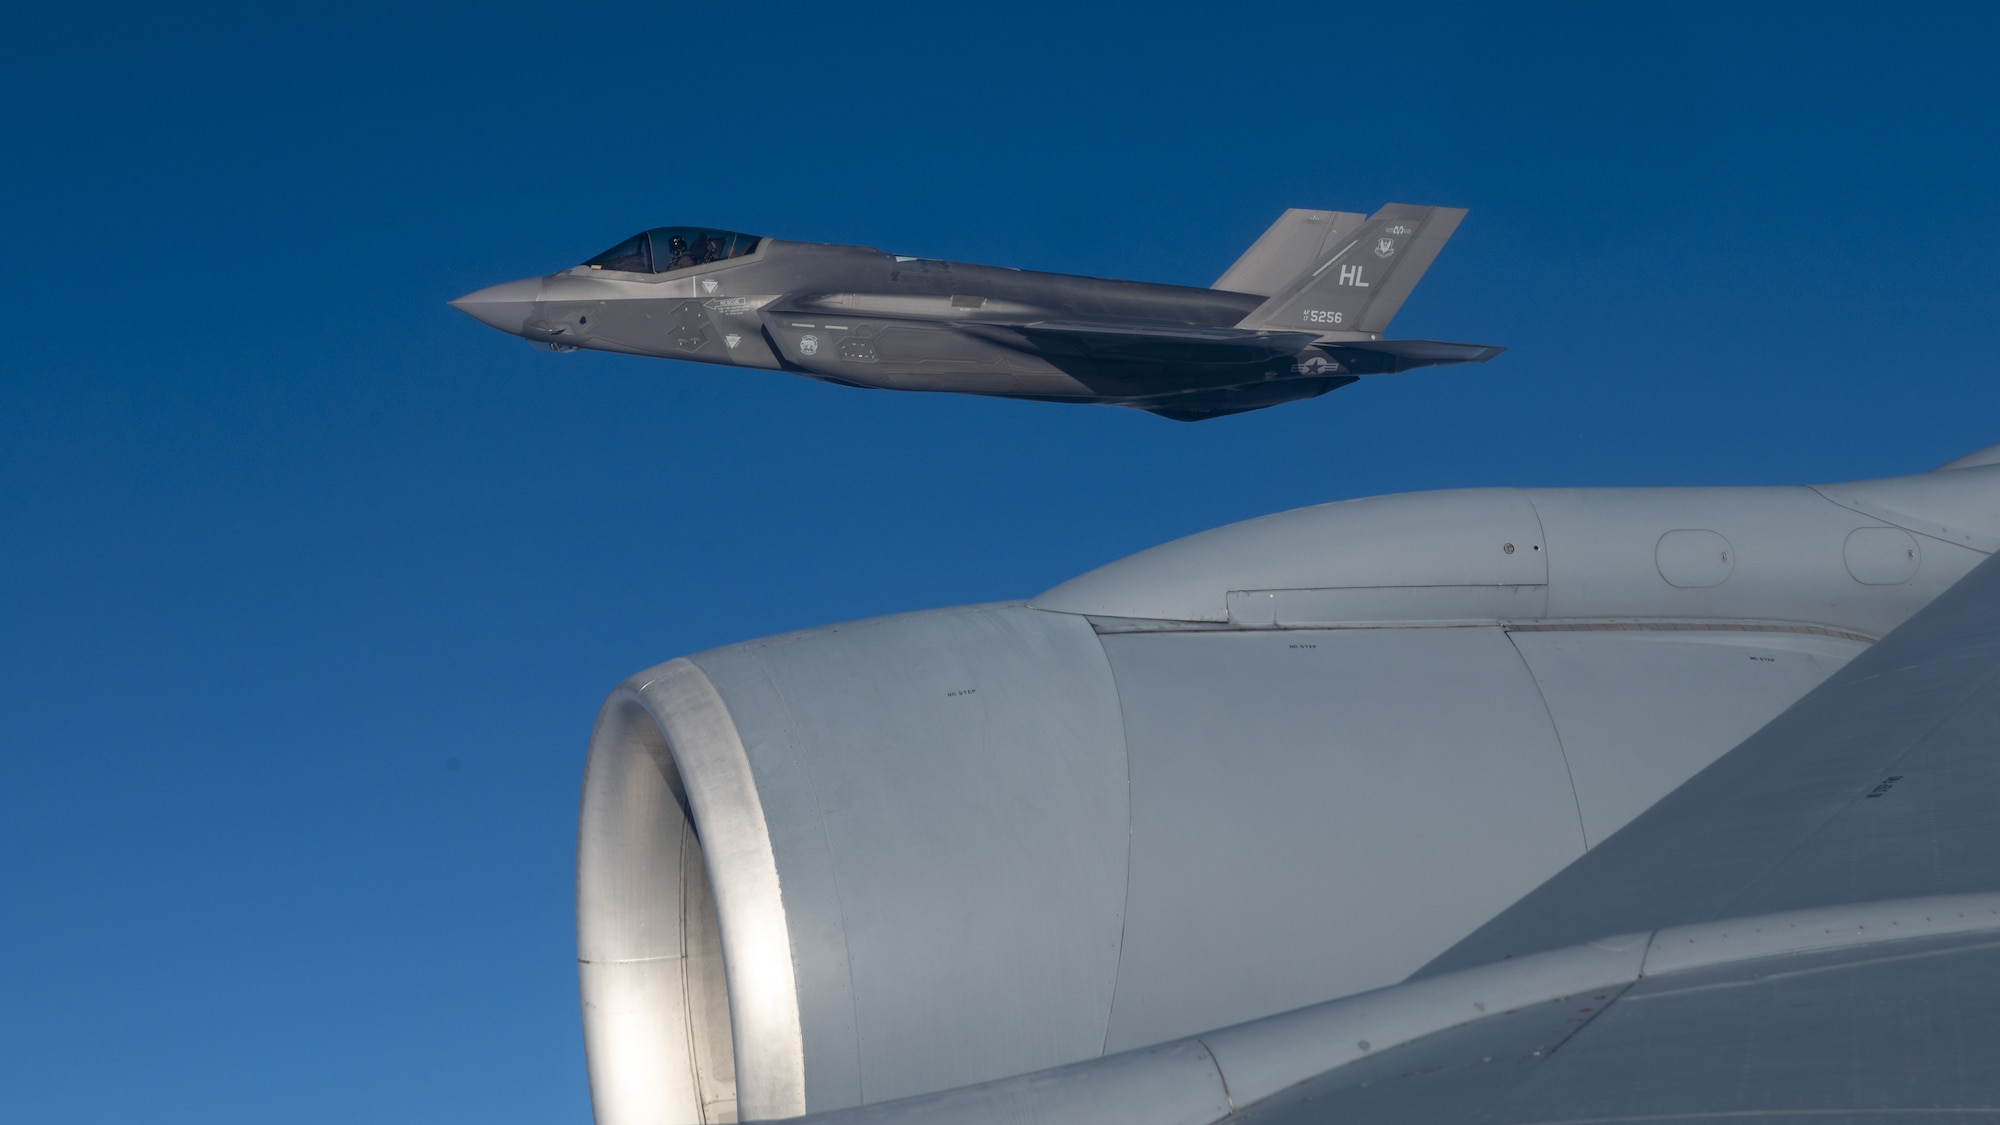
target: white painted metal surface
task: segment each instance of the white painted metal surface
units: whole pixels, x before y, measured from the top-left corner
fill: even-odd
[[[1541,524],[1526,492],[1498,489],[1421,493],[1348,501],[1276,514],[1209,531],[1139,553],[1065,583],[1033,599],[1036,608],[1098,616],[1216,622],[1229,620],[1229,590],[1253,591],[1546,585],[1548,565]]]
[[[1493,490],[1379,498],[1304,509],[1190,537],[1097,570],[1024,604],[942,610],[830,627],[713,650],[641,674],[608,701],[593,746],[580,851],[579,932],[593,1088],[604,1123],[725,1114],[703,973],[699,869],[713,885],[741,1111],[765,1116],[879,1103],[1057,1066],[1392,983],[1469,934],[1756,730],[1962,576],[2000,536],[1999,465],[1822,489]],[[1013,1086],[993,1105],[1039,1104]],[[1192,1049],[1158,1056],[1199,1071]]]
[[[1113,1052],[1400,980],[1582,852],[1583,839],[1560,748],[1530,675],[1499,628],[1459,629],[1370,629],[1126,634],[1103,638],[1119,688],[1130,761],[1132,857],[1118,995],[1104,1046]]]
[[[1915,576],[1921,565],[1921,551],[1917,540],[1907,532],[1894,527],[1861,527],[1850,533],[1845,541],[1843,555],[1848,571],[1857,581],[1867,585],[1892,585],[1906,583]]]
[[[1036,608],[1101,617],[1256,625],[1489,620],[1632,620],[1800,622],[1880,636],[1946,588],[2000,542],[2000,465],[1816,488],[1502,489],[1400,495],[1326,504],[1235,524],[1144,551],[1057,586],[1029,602]],[[1859,528],[1900,527],[1920,544],[1917,569],[1894,583],[1859,582],[1848,568],[1848,537]]]
[[[1716,532],[1704,529],[1676,529],[1665,532],[1657,542],[1655,551],[1656,565],[1662,579],[1677,588],[1704,588],[1716,586],[1728,580],[1734,569],[1733,549],[1728,540]]]
[[[734,1118],[734,1065],[722,1075],[713,1064],[734,1049],[720,963],[710,957],[691,965],[689,929],[716,931],[715,924],[689,926],[689,900],[713,913],[710,894],[689,893],[688,881],[706,885],[698,847],[683,811],[678,774],[658,726],[639,700],[627,697],[608,702],[599,720],[586,776],[578,862],[578,956],[585,1042],[594,1110],[599,1125],[630,1125],[660,1116],[691,1123]],[[696,997],[705,983],[725,994],[719,1014]]]
[[[1693,925],[1611,937],[1386,988],[1071,1067],[888,1105],[811,1117],[812,1125],[937,1121],[960,1125],[1025,1125],[1032,1122],[1089,1120],[1107,1125],[1215,1122],[1309,1079],[1451,1029],[1567,997],[1596,998],[1646,980],[1726,965],[1926,938],[2000,935],[2000,893],[1859,904]],[[1227,1106],[1217,1112],[1218,1092]]]
[[[695,1102],[702,1121],[793,1116],[805,1111],[800,1022],[789,931],[762,805],[727,707],[698,667],[683,659],[664,664],[616,691],[601,715],[586,776],[579,846],[579,943],[594,1105],[601,1124],[652,1121]],[[707,922],[703,898],[712,889],[727,996],[727,1026],[733,1031],[733,1064],[724,1075],[714,1034],[712,954],[686,938]],[[665,838],[682,836],[692,819],[708,880],[688,880],[681,850]],[[639,1012],[622,989],[629,979],[667,1009]],[[677,950],[682,984],[676,991],[672,980]]]
[[[1683,781],[1746,738],[1866,648],[1860,640],[1811,633],[1695,630],[1585,630],[1545,628],[1509,630],[1509,636],[1531,673],[1557,730],[1587,847],[1600,843]]]
[[[797,967],[809,1106],[873,1101],[1035,1069],[1101,1053],[1119,956],[1129,832],[1123,734],[1110,670],[1097,639],[1084,620],[1009,607],[976,607],[858,622],[695,656],[728,701],[769,818]]]

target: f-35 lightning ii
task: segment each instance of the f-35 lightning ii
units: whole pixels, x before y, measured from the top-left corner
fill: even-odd
[[[886,254],[872,248],[786,241],[706,228],[664,227],[642,232],[573,269],[482,289],[451,304],[492,327],[565,351],[582,348],[785,371],[848,386],[1130,406],[1175,420],[1194,421],[1315,397],[1365,377],[1442,364],[1486,361],[1504,349],[1496,346],[1382,338],[1388,324],[1465,214],[1462,209],[1391,204],[1372,214],[1290,209],[1209,289],[1045,273]]]

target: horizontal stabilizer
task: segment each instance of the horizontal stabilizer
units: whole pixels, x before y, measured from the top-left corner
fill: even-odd
[[[1390,373],[1426,366],[1466,363],[1484,363],[1506,350],[1501,346],[1422,340],[1393,340],[1389,341],[1351,341],[1321,344],[1320,349],[1339,358],[1345,352],[1353,357],[1353,370],[1365,374]],[[1370,359],[1391,364],[1386,370],[1363,369]]]

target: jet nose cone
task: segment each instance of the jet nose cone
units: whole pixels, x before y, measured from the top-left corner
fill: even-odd
[[[449,302],[455,308],[492,327],[507,333],[519,335],[540,295],[541,279],[533,278],[503,283],[462,296]]]

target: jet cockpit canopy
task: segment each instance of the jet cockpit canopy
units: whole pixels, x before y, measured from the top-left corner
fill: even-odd
[[[642,232],[584,263],[590,269],[642,273],[664,273],[751,254],[762,241],[761,237],[726,231],[689,227],[662,227]]]

